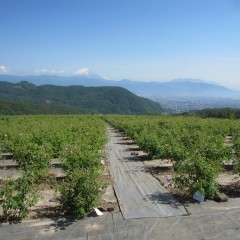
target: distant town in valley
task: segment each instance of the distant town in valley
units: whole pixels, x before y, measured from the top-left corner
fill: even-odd
[[[195,97],[197,98],[191,97],[177,97],[173,98],[161,97],[153,98],[153,100],[159,102],[164,109],[168,109],[171,113],[180,113],[192,111],[196,110],[200,110],[208,108],[240,108],[240,97],[238,98],[213,98],[209,97],[207,98]]]

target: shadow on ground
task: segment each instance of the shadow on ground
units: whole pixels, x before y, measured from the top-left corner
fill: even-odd
[[[157,192],[155,193],[150,195],[146,195],[146,198],[151,201],[157,204],[165,204],[170,205],[175,208],[179,208],[181,206],[180,202],[176,201],[176,200],[172,195],[171,193],[166,193],[168,192],[164,193]]]

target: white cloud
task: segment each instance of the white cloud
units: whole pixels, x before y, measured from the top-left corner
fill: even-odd
[[[79,75],[89,76],[90,72],[90,70],[86,67],[79,69],[78,70],[74,72],[74,74]]]
[[[49,73],[49,70],[45,68],[38,70],[36,70],[36,73],[41,74],[45,74]]]
[[[3,66],[0,66],[0,73],[4,73],[8,72],[8,70],[5,66],[1,65]]]
[[[46,68],[44,68],[34,71],[38,74],[63,74],[66,72],[63,70],[50,70]]]

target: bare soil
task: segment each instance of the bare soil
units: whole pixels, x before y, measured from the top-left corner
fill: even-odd
[[[59,194],[54,192],[53,186],[57,181],[61,181],[66,176],[59,167],[51,167],[49,174],[49,178],[45,181],[40,181],[38,185],[36,190],[40,191],[40,198],[36,205],[32,207],[30,212],[26,219],[26,220],[44,218],[53,218],[60,217],[65,215],[61,208],[59,198]],[[112,181],[109,169],[109,164],[107,160],[103,160],[105,168],[101,179],[99,180],[104,184],[105,188],[103,189],[99,189],[99,191],[102,191],[102,195],[101,200],[97,208],[104,212],[120,212],[118,204],[112,185]],[[6,180],[6,176],[10,173],[10,178],[15,179],[21,176],[21,173],[16,169],[10,169],[12,170],[2,168],[0,171],[0,176],[1,174],[3,179],[0,179],[0,188],[4,184],[4,180]],[[0,205],[0,223],[5,221],[2,216],[2,209]]]

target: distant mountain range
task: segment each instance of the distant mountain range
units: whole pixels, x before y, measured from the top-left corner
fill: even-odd
[[[208,97],[217,98],[221,97],[226,98],[240,98],[240,92],[218,85],[212,82],[207,82],[202,80],[194,79],[177,79],[172,81],[166,82],[145,82],[125,80],[116,81],[110,80],[106,80],[97,75],[90,75],[92,74],[84,76],[68,76],[70,77],[51,75],[23,76],[0,75],[0,81],[6,81],[14,83],[21,81],[27,81],[36,85],[50,84],[55,85],[62,86],[79,85],[87,87],[94,86],[92,87],[107,86],[116,86],[125,88],[133,93],[138,95],[152,98],[153,97]]]
[[[91,113],[114,114],[142,114],[161,113],[163,110],[159,103],[140,97],[121,87],[94,87],[72,86],[65,86],[45,85],[37,86],[31,83],[24,81],[17,83],[13,83],[0,81],[0,114],[45,114],[49,113],[52,114],[81,113]]]

